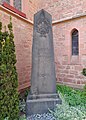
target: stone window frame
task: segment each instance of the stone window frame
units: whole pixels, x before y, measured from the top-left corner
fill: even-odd
[[[79,31],[75,28],[74,28],[71,33],[71,55],[74,56],[79,56]],[[74,43],[75,43],[75,44],[74,45]],[[74,51],[74,49],[75,49],[75,50]]]

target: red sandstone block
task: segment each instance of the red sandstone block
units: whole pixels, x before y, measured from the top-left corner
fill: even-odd
[[[70,74],[77,75],[78,75],[78,71],[74,71],[70,70]]]
[[[76,80],[65,78],[64,81],[66,83],[76,83]]]
[[[86,80],[82,81],[81,79],[81,84],[86,84]]]
[[[68,61],[62,61],[62,63],[63,65],[67,65],[68,63]]]
[[[63,73],[63,74],[58,75],[62,78],[66,77],[67,75]]]
[[[60,77],[56,79],[58,80],[56,81],[62,82],[63,80],[64,79]]]
[[[83,68],[83,67],[79,65],[80,66],[76,65],[75,66],[75,70],[81,71]]]
[[[57,68],[61,69],[65,69],[66,68],[63,64],[63,66],[61,65],[57,65]],[[58,60],[58,59],[57,58],[57,60]]]
[[[78,79],[77,84],[81,84],[81,81],[79,80]]]
[[[70,72],[67,70],[63,70],[63,73],[68,74]]]
[[[72,79],[64,78],[63,82],[64,81],[65,82],[72,83]]]
[[[78,79],[82,79],[86,78],[82,75],[80,75],[75,77]]]
[[[71,79],[75,77],[75,75],[67,75],[67,78],[71,78]]]
[[[66,69],[70,69],[70,66],[67,66]]]

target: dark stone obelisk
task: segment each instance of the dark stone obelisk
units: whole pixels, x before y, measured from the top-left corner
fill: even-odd
[[[44,113],[48,112],[48,108],[53,109],[54,109],[55,105],[59,103],[61,103],[61,101],[56,93],[56,77],[55,72],[54,55],[53,41],[52,26],[52,19],[51,15],[44,10],[42,8],[42,10],[35,14],[34,19],[33,39],[32,54],[32,67],[31,84],[31,94],[28,95],[26,103],[26,115],[28,116],[32,114],[43,113]]]

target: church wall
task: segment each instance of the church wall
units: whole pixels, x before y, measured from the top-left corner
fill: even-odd
[[[82,73],[81,74],[83,68],[86,67],[86,31],[86,1],[84,0],[73,0],[75,1],[69,0],[51,0],[45,1],[45,0],[41,2],[40,9],[41,7],[47,11],[52,15],[53,24],[53,30],[54,46],[55,60],[56,74],[57,82],[61,83],[62,84],[66,84],[71,86],[80,88],[84,86],[85,83],[86,85],[86,77],[83,76]],[[74,28],[76,28],[79,32],[79,55],[77,56],[72,55],[72,40],[71,33]]]
[[[18,85],[19,83],[18,89],[19,91],[28,87],[29,85],[30,87],[30,83],[31,69],[31,56],[32,40],[32,32],[33,27],[32,23],[31,23],[25,19],[21,18],[20,16],[16,15],[13,13],[9,12],[6,10],[1,8],[1,5],[0,8],[0,20],[3,24],[3,30],[5,25],[7,26],[10,21],[10,16],[12,17],[13,31],[14,35],[14,39],[16,54],[17,63],[16,64],[18,76]]]
[[[23,7],[22,12],[24,12],[25,13],[27,18],[23,18],[20,16],[4,8],[0,5],[0,21],[4,22],[3,23],[3,25],[7,25],[9,23],[10,15],[12,16],[13,28],[15,39],[16,52],[17,60],[17,65],[16,63],[17,68],[19,85],[19,90],[25,89],[26,88],[30,86],[31,72],[31,65],[32,43],[33,25],[33,21],[34,13],[41,9],[45,9],[47,11],[52,15],[53,25],[53,40],[54,44],[55,62],[56,74],[57,82],[63,84],[67,84],[74,87],[79,87],[79,88],[83,87],[84,84],[86,84],[86,77],[83,76],[82,73],[81,74],[83,68],[86,67],[86,14],[86,0],[74,0],[76,1],[68,0],[38,0],[29,0],[27,3],[26,0],[23,0]],[[79,32],[79,55],[77,56],[72,56],[71,53],[71,32],[75,27]]]

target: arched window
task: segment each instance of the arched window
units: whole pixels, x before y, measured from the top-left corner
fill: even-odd
[[[72,33],[72,55],[78,55],[79,53],[79,39],[78,41],[79,35],[77,34],[79,34],[77,29],[74,29]]]

